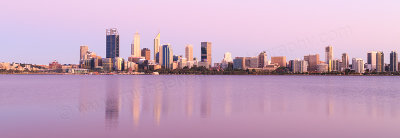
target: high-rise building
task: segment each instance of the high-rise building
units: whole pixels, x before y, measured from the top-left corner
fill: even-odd
[[[85,60],[85,56],[89,49],[88,50],[88,46],[80,46],[80,61]]]
[[[158,63],[158,59],[159,59],[157,56],[159,52],[160,48],[159,49],[160,43],[160,33],[158,33],[156,37],[154,39],[154,59],[156,62],[157,63]]]
[[[150,60],[151,54],[151,53],[150,49],[146,48],[143,48],[141,51],[141,56],[145,58],[146,60]]]
[[[325,61],[327,65],[328,63],[328,70],[329,72],[332,71],[332,66],[333,54],[333,50],[332,46],[327,46],[325,49]]]
[[[240,69],[244,70],[247,69],[245,65],[245,59],[247,58],[243,57],[236,57],[233,61],[233,68],[236,69]]]
[[[284,56],[280,56],[276,57],[271,57],[271,64],[275,64],[275,63],[279,65],[281,67],[286,67],[287,66],[286,63],[286,57]]]
[[[266,66],[268,63],[267,55],[265,51],[264,51],[260,53],[258,57],[258,65],[259,63],[258,68],[262,68]]]
[[[187,60],[188,61],[192,61],[193,59],[193,46],[191,45],[186,45],[185,50],[185,56]]]
[[[310,71],[317,71],[317,65],[320,64],[320,58],[319,54],[314,54],[316,55],[308,55],[304,56],[304,60],[308,62],[308,69],[307,67],[308,71],[312,72]]]
[[[385,72],[385,68],[384,57],[384,53],[382,52],[377,52],[376,55],[376,71],[379,72]]]
[[[212,65],[211,48],[212,43],[210,42],[201,42],[201,62],[207,62],[210,67]]]
[[[139,33],[136,32],[134,35],[133,43],[131,45],[131,56],[136,57],[141,57],[142,55],[141,56],[140,43],[140,37]]]
[[[256,55],[256,57],[246,57],[245,60],[245,64],[246,68],[258,68],[259,64],[259,62],[258,64],[259,59]]]
[[[296,60],[292,60],[290,61],[291,67],[291,69],[293,73],[302,73],[307,72],[307,69],[308,65],[307,61],[303,60],[295,59]]]
[[[340,71],[340,60],[339,59],[336,59],[332,60],[332,71]]]
[[[161,48],[160,46],[159,55],[159,61],[162,66],[166,69],[172,69],[173,57],[173,52],[171,47],[170,44],[164,44]]]
[[[349,57],[347,53],[343,53],[342,56],[342,60],[341,71],[346,71],[344,70],[348,69],[349,65]]]
[[[352,69],[357,73],[364,73],[364,61],[360,58],[353,58],[352,61]]]
[[[391,51],[390,56],[390,71],[393,72],[397,72],[398,70],[398,56],[397,51]]]
[[[226,52],[224,55],[224,57],[222,61],[221,62],[221,68],[225,69],[228,68],[229,64],[229,63],[233,63],[232,56],[231,58],[231,53],[230,52]]]
[[[367,64],[370,64],[373,72],[373,70],[376,70],[376,62],[377,64],[376,59],[377,52],[373,51],[370,52],[368,52],[367,55]]]
[[[119,34],[116,28],[106,29],[106,58],[112,58],[119,57]]]

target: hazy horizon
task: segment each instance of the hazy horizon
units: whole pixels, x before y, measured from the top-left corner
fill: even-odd
[[[131,1],[119,0],[115,1],[95,0],[80,1],[76,0],[64,1],[38,0],[32,1],[27,0],[3,1],[0,11],[0,16],[3,20],[0,23],[4,30],[0,35],[2,41],[0,53],[0,62],[15,62],[39,64],[47,64],[55,59],[64,64],[77,64],[79,59],[79,46],[88,45],[90,50],[105,58],[105,30],[109,28],[118,28],[120,36],[120,56],[126,59],[129,55],[134,33],[139,32],[141,36],[141,48],[149,48],[153,58],[153,40],[157,33],[161,31],[161,43],[171,43],[175,55],[184,55],[185,44],[193,44],[194,57],[200,58],[200,42],[205,41],[212,42],[212,54],[213,62],[221,62],[224,52],[231,52],[233,58],[237,56],[255,56],[262,51],[267,51],[268,57],[275,56],[286,56],[288,60],[298,58],[302,59],[305,54],[320,54],[320,59],[324,61],[324,47],[332,44],[335,58],[339,59],[341,54],[345,52],[349,54],[350,58],[361,58],[366,60],[367,51],[384,51],[387,63],[390,50],[400,50],[400,26],[400,11],[398,7],[400,1],[391,0],[379,1],[365,1],[357,0],[353,1],[335,0],[319,1],[315,0],[295,1],[287,1],[255,0],[243,2],[236,0],[226,0],[214,1],[210,0],[196,1],[173,0],[169,1],[148,0],[144,1]]]

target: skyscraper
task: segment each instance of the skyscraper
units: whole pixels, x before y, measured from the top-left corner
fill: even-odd
[[[391,51],[390,56],[390,71],[393,72],[397,72],[398,70],[398,56],[397,51]]]
[[[171,47],[170,44],[164,44],[161,48],[160,46],[159,55],[159,61],[162,66],[166,69],[172,69],[173,57],[173,52]]]
[[[136,57],[141,57],[140,42],[140,37],[139,33],[136,32],[134,35],[133,43],[131,45],[131,56]]]
[[[116,28],[106,29],[106,58],[112,58],[119,57],[119,34]]]
[[[201,62],[207,62],[210,67],[212,64],[211,49],[211,42],[201,42]]]
[[[80,62],[85,59],[85,56],[89,49],[88,50],[88,46],[80,46]]]
[[[185,50],[185,56],[187,60],[188,61],[192,61],[193,59],[193,46],[191,45],[186,45]]]
[[[141,56],[144,57],[145,57],[146,60],[150,60],[151,54],[151,53],[150,49],[146,48],[143,48],[141,52]]]
[[[346,71],[344,70],[348,69],[349,65],[349,57],[347,53],[343,53],[342,56],[342,60],[341,71]]]
[[[332,46],[327,46],[325,49],[325,61],[327,65],[328,63],[328,71],[332,71],[332,67],[333,55],[333,50]]]
[[[385,72],[385,68],[384,57],[384,53],[382,52],[377,52],[376,55],[376,71],[379,72]]]
[[[316,55],[308,55],[304,56],[304,60],[308,62],[308,71],[317,71],[317,65],[320,64],[320,58],[319,54],[314,54]]]
[[[352,69],[357,73],[364,73],[364,61],[362,59],[358,58],[353,58],[352,61]]]
[[[266,66],[268,61],[266,52],[264,51],[260,53],[258,57],[258,65],[259,63],[258,68],[262,68]]]
[[[157,57],[158,52],[159,54],[160,47],[159,49],[160,43],[160,33],[158,33],[156,37],[154,39],[154,59],[158,64],[157,60],[158,58]]]
[[[373,72],[373,70],[376,70],[376,62],[377,64],[376,59],[377,52],[373,51],[370,52],[368,52],[367,55],[367,64],[370,64]]]

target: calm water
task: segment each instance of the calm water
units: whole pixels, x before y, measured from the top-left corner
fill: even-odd
[[[280,137],[330,137],[334,138],[351,137],[400,138],[400,77],[364,77],[318,76],[77,76],[43,75],[0,75],[0,138],[39,137],[50,137],[54,138],[63,137],[80,137],[84,138],[95,137],[141,137],[146,138],[157,137],[161,138],[170,137]]]

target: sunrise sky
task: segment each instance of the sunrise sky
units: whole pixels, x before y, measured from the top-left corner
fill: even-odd
[[[350,58],[357,57],[365,59],[368,51],[384,51],[387,57],[391,50],[400,50],[400,1],[396,0],[322,0],[280,0],[200,0],[193,1],[188,0],[94,0],[10,0],[0,2],[0,24],[2,28],[0,49],[0,62],[16,62],[40,64],[46,64],[55,59],[64,64],[77,64],[79,60],[79,45],[88,45],[90,50],[105,58],[105,29],[117,27],[120,34],[120,55],[124,58],[130,57],[130,46],[135,32],[139,32],[141,36],[141,48],[150,48],[153,55],[153,39],[160,30],[161,34],[161,43],[171,43],[175,55],[184,55],[184,46],[189,43],[194,45],[194,56],[200,58],[200,41],[212,41],[212,56],[214,62],[221,62],[224,52],[231,52],[233,57],[240,56],[254,56],[263,51],[267,51],[268,56],[287,56],[287,59],[302,58],[307,54],[321,54],[321,60],[324,60],[324,47],[332,44],[335,58],[340,58],[341,53],[345,52],[349,53]]]

